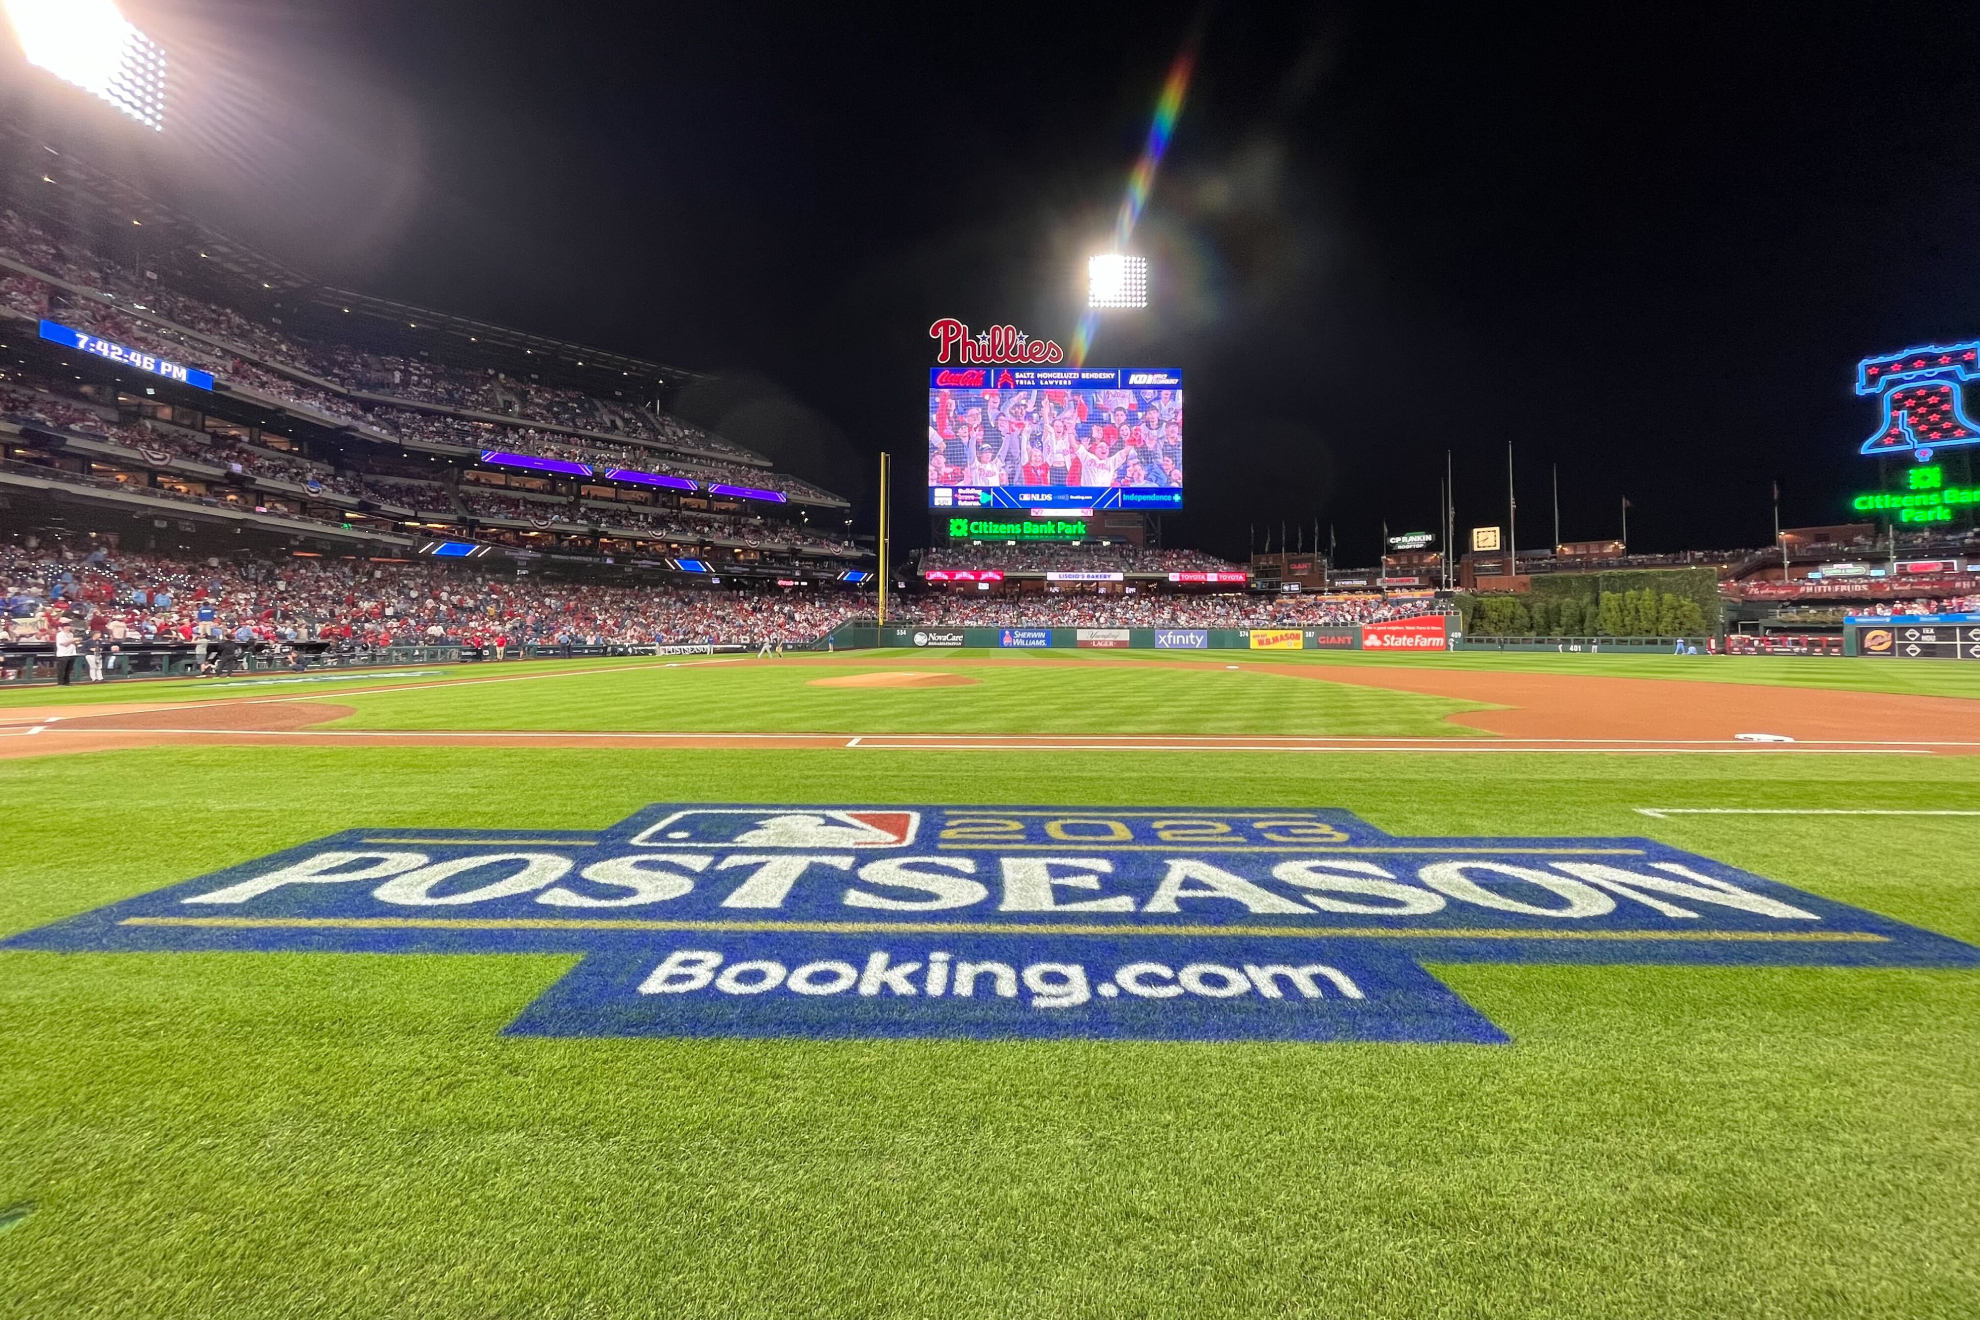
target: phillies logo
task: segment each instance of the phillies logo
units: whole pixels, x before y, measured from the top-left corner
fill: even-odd
[[[952,360],[962,363],[1058,363],[1064,359],[1063,349],[1054,341],[1033,339],[1009,325],[995,326],[972,337],[966,325],[952,318],[943,318],[930,326],[929,335],[938,341],[937,361],[944,364]]]
[[[966,370],[944,370],[936,374],[935,383],[938,387],[981,387],[986,384],[988,372],[981,368]]]

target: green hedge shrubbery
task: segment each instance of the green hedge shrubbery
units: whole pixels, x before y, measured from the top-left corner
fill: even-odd
[[[1462,595],[1457,600],[1467,637],[1513,636],[1580,637],[1598,636],[1675,638],[1704,636],[1710,631],[1703,608],[1690,596],[1644,588],[1603,593],[1593,597],[1562,593]]]

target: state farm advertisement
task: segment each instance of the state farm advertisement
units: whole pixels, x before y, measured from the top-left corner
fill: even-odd
[[[1446,620],[1440,616],[1422,616],[1365,625],[1361,628],[1361,642],[1363,650],[1443,651],[1447,649]]]

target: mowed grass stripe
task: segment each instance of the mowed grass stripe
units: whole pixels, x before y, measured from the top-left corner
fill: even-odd
[[[1445,722],[1446,715],[1485,707],[1477,703],[1240,670],[1182,670],[1135,666],[977,666],[967,670],[971,686],[921,689],[817,687],[812,679],[899,668],[884,664],[829,668],[788,663],[641,669],[624,673],[573,675],[568,681],[340,695],[357,713],[327,728],[376,730],[669,731],[871,735],[932,733],[1065,735],[1182,734],[1463,737],[1483,735]]]

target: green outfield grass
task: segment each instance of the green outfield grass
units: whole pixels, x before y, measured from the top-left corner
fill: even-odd
[[[1513,1036],[1512,1046],[561,1040],[496,1034],[572,964],[565,956],[0,953],[0,1204],[36,1207],[0,1236],[0,1314],[12,1316],[813,1316],[1970,1317],[1980,1278],[1980,973],[1890,970],[1450,964],[1433,970]],[[15,932],[352,826],[597,829],[650,802],[730,800],[1348,807],[1389,831],[1430,834],[1644,834],[1969,941],[1980,942],[1980,860],[1974,818],[1638,815],[1637,807],[1980,807],[1980,757],[1088,754],[1075,758],[951,753],[184,747],[0,763],[0,930]],[[986,694],[1005,716],[1066,690],[1040,717],[1076,720],[1095,696],[1124,693],[1113,732],[1156,731],[1129,720],[1246,720],[1281,701],[1300,718],[1433,731],[1454,703],[1222,670],[1016,668],[1012,686],[853,694],[803,688],[804,667],[708,666],[339,698],[369,721],[573,721],[607,701],[653,706],[652,727],[693,728],[682,719],[809,720],[813,697],[901,696],[915,705],[854,710],[866,722]]]
[[[260,671],[225,677],[182,679],[128,679],[93,685],[78,681],[66,687],[45,684],[0,686],[0,711],[9,708],[136,702],[149,703],[254,699],[311,699],[345,691],[389,687],[457,684],[471,678],[559,678],[583,672],[655,666],[654,658],[616,657],[578,660],[506,661],[500,664],[447,664],[388,666],[374,670],[312,670],[299,675],[286,671]]]
[[[1321,653],[1228,651],[926,650],[895,648],[836,654],[830,661],[886,668],[938,667],[948,660],[993,658],[1010,664],[1057,668],[1073,662],[1114,669],[1128,663],[1166,669],[1184,665],[1219,671],[1231,666],[1393,667],[1566,674],[1747,684],[1980,699],[1980,664],[1951,660],[1906,661],[1861,657],[1708,656],[1468,651],[1431,656],[1346,651]],[[377,689],[446,686],[492,679],[557,679],[557,704],[568,704],[563,676],[609,675],[626,669],[794,669],[826,657],[795,653],[782,662],[739,657],[659,659],[635,657],[396,667],[378,673],[313,671],[301,676],[280,672],[240,675],[230,679],[146,680],[70,686],[0,686],[0,708],[95,704],[105,702],[168,702],[253,698],[322,698]]]
[[[1462,736],[1476,732],[1444,722],[1445,715],[1487,707],[1474,703],[1213,665],[1180,669],[1133,666],[1019,664],[973,666],[957,671],[975,682],[969,686],[918,689],[821,687],[815,681],[861,674],[932,670],[925,653],[917,670],[911,656],[830,666],[748,661],[593,673],[552,683],[500,683],[340,695],[337,700],[357,713],[328,727],[383,729],[643,730],[697,732],[1136,734],[1274,734],[1352,736]]]

